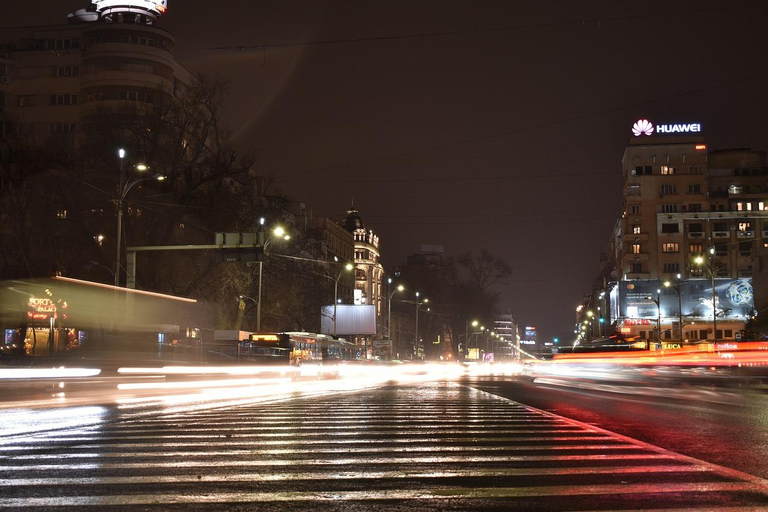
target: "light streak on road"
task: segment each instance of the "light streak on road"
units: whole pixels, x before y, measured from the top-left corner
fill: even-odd
[[[91,377],[99,375],[102,369],[88,368],[69,368],[61,367],[59,368],[10,368],[0,369],[0,379],[49,379],[68,378]]]

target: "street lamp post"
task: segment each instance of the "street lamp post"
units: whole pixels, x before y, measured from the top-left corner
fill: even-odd
[[[263,260],[266,254],[266,249],[270,242],[276,237],[283,240],[290,240],[291,237],[285,232],[284,228],[278,226],[274,228],[272,234],[265,241],[264,236],[264,230],[265,218],[259,218],[259,231],[258,229],[259,242],[262,252],[259,262],[258,293],[257,308],[257,324],[256,328],[257,332],[261,332],[261,314],[262,292]]]
[[[664,284],[665,287],[672,288],[676,292],[678,299],[678,312],[679,322],[678,320],[679,328],[679,332],[680,342],[682,343],[683,339],[683,335],[682,330],[683,326],[682,319],[682,306],[680,284],[681,274],[678,273],[676,277],[677,277],[677,284],[673,285],[670,281],[665,281]]]
[[[117,202],[117,219],[116,242],[116,250],[114,280],[114,285],[119,287],[120,283],[121,253],[122,225],[123,221],[123,207],[125,199],[129,191],[139,182],[154,179],[160,181],[164,180],[165,176],[160,174],[156,174],[152,176],[138,178],[128,181],[126,175],[124,162],[126,154],[125,150],[121,148],[117,151],[120,161],[120,169]],[[138,171],[145,171],[149,168],[144,164],[137,164],[134,168]]]
[[[238,295],[238,303],[240,308],[242,308],[243,314],[245,309],[244,302],[245,299],[252,301],[257,308],[257,312],[259,304],[256,299],[253,298],[248,296],[242,295]],[[242,325],[242,323],[238,321],[238,325]],[[257,328],[257,332],[259,332],[258,326]],[[240,317],[240,314],[237,316]]]
[[[418,355],[419,339],[419,333],[418,329],[419,319],[419,310],[422,305],[429,302],[428,298],[424,298],[420,303],[419,299],[420,293],[417,291],[415,294],[416,299],[415,302],[416,313],[415,322],[415,336],[414,351],[414,355]]]
[[[392,340],[391,331],[391,302],[392,298],[395,293],[404,291],[405,289],[403,285],[399,285],[393,290],[391,290],[392,286],[392,279],[388,277],[388,285],[390,289],[388,296],[388,306],[387,313],[388,311],[387,326],[387,336],[389,345],[390,357],[392,359],[393,349],[394,349]]]
[[[465,320],[465,348],[466,354],[463,353],[465,351],[461,351],[463,356],[469,355],[469,340],[468,335],[469,319]],[[476,320],[473,320],[471,324],[474,327],[478,327],[476,326],[480,323]]]
[[[712,298],[713,326],[713,345],[717,339],[717,300],[715,284],[715,271],[711,264],[711,260],[716,250],[713,247],[709,249],[709,262],[706,262],[703,257],[699,256],[694,260],[696,264],[705,266],[708,270],[711,276]]]
[[[659,342],[661,342],[660,320],[661,316],[660,303],[660,294],[661,290],[657,288],[657,298],[655,299],[650,295],[646,297],[647,300],[651,300],[657,307],[657,337]],[[650,338],[647,343],[647,349],[650,350]]]
[[[335,278],[334,299],[333,322],[333,334],[335,338],[337,331],[337,314],[338,292],[338,284],[344,272],[353,270],[355,266],[348,262],[344,266],[339,272]],[[338,258],[334,257],[334,261],[338,262]],[[367,353],[366,358],[367,360]]]

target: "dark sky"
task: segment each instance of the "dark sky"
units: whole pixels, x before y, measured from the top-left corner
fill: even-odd
[[[257,151],[262,172],[276,176],[283,191],[305,202],[317,214],[340,219],[353,199],[367,225],[381,236],[385,267],[397,264],[424,244],[442,244],[450,255],[485,248],[514,266],[514,276],[503,291],[503,306],[523,325],[535,325],[544,338],[569,336],[582,295],[589,292],[599,268],[599,259],[621,207],[621,158],[633,122],[642,117],[667,121],[701,122],[710,148],[745,147],[768,150],[767,1],[742,0],[612,0],[396,1],[336,0],[170,0],[168,13],[159,24],[177,36],[177,59],[191,70],[223,75],[232,82],[228,116],[240,148]],[[0,26],[62,23],[67,13],[86,4],[86,0],[37,0],[33,11],[26,2],[1,2]]]

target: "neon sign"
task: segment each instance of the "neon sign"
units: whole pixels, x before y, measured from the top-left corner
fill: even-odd
[[[654,131],[657,135],[674,134],[701,133],[701,123],[659,124],[655,125],[647,119],[641,119],[633,124],[632,129],[633,134],[637,137],[644,136],[650,136],[654,134]]]

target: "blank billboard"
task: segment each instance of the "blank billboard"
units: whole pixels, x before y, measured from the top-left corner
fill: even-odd
[[[336,327],[334,333],[334,324],[333,319],[334,311],[334,307],[332,306],[324,306],[321,310],[321,333],[325,334],[348,335],[369,335],[376,334],[376,311],[374,305],[338,305],[336,308]]]

